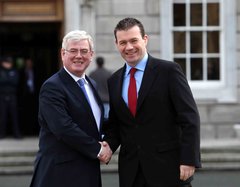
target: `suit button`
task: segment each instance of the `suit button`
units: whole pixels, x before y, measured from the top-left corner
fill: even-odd
[[[137,149],[141,149],[141,146],[139,145],[137,145]]]

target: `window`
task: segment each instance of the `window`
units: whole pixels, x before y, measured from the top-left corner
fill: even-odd
[[[235,22],[237,13],[236,12],[235,0],[227,1],[229,0],[162,0],[160,5],[161,11],[161,33],[162,57],[175,62],[180,65],[188,80],[194,94],[197,99],[211,99],[219,101],[236,101],[236,62],[234,49],[236,51],[236,33],[236,27]]]
[[[221,59],[219,43],[221,43],[221,39],[219,33],[221,32],[220,17],[220,12],[219,1],[212,2],[192,1],[183,1],[181,2],[173,2],[173,27],[172,31],[174,44],[173,47],[173,51],[174,61],[180,64],[183,69],[186,76],[188,80],[194,81],[201,80],[199,81],[209,80],[207,81],[214,80],[219,81],[221,77],[220,76],[220,65]]]

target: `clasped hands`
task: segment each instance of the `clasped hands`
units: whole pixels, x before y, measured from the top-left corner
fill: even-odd
[[[99,142],[101,145],[101,151],[98,156],[98,159],[102,162],[106,164],[111,160],[112,155],[112,151],[109,145],[106,141],[102,141],[104,142]]]

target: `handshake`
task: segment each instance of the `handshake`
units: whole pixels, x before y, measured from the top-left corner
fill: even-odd
[[[112,151],[109,145],[106,141],[102,141],[104,142],[99,142],[101,145],[101,150],[98,156],[98,159],[102,162],[106,164],[108,164],[108,163],[111,159],[112,155]]]

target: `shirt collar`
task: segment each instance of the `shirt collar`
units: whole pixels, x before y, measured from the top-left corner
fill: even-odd
[[[139,62],[134,68],[135,68],[139,71],[143,71],[144,72],[147,62],[148,57],[148,53],[146,53],[142,59],[140,62],[139,60]],[[126,68],[125,75],[128,75],[130,71],[130,69],[133,67],[129,66],[126,62]]]
[[[86,79],[85,73],[80,77],[77,76],[68,71],[66,67],[65,66],[63,67],[66,71],[76,82],[80,79],[83,78],[86,84],[88,84],[88,81]]]

